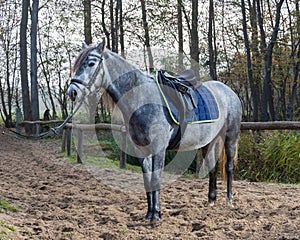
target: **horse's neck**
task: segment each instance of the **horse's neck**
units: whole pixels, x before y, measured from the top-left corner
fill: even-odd
[[[109,94],[113,101],[113,102],[117,104],[125,118],[129,114],[136,110],[136,106],[139,105],[135,103],[145,97],[145,93],[141,90],[141,86],[150,82],[148,76],[144,74],[139,70],[135,67],[130,64],[125,60],[119,56],[111,52],[108,52],[106,63],[106,73],[109,80],[108,81],[106,89],[107,93]]]

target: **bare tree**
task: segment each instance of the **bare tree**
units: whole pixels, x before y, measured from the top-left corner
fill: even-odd
[[[295,0],[295,7],[296,25],[295,34],[293,34],[293,29],[290,25],[291,32],[290,34],[291,36],[292,50],[291,57],[293,60],[293,74],[294,74],[293,78],[292,89],[291,93],[289,97],[289,102],[287,108],[287,112],[286,114],[287,120],[292,120],[294,116],[295,107],[297,98],[297,94],[299,97],[298,91],[298,87],[300,84],[300,79],[299,75],[300,67],[300,18],[299,1]],[[289,5],[287,5],[289,13],[289,17],[290,19],[292,15],[288,6]],[[291,19],[289,20],[290,24],[291,25],[292,24],[292,20]]]
[[[178,70],[180,71],[184,70],[183,61],[184,46],[183,41],[183,23],[182,18],[183,18],[182,14],[182,9],[183,5],[182,4],[182,0],[177,0],[177,16],[178,34]]]
[[[91,12],[91,0],[83,0],[84,12],[84,31],[85,43],[89,45],[90,44],[92,43],[92,29]]]
[[[145,0],[140,0],[141,5],[142,9],[142,15],[143,25],[145,40],[145,45],[148,56],[149,64],[149,68],[150,72],[154,70],[154,65],[152,51],[151,52],[150,37],[149,30],[147,18],[147,11],[146,7]]]
[[[27,54],[27,32],[28,16],[29,0],[23,0],[22,3],[22,14],[20,30],[20,68],[21,76],[22,96],[23,108],[24,120],[31,120],[31,116],[32,114],[31,109],[31,105],[29,92],[28,75]],[[30,128],[28,126],[24,128],[26,128],[26,132],[30,132]]]
[[[1,50],[3,50],[3,53],[0,58],[3,64],[0,66],[1,72],[0,80],[1,116],[4,121],[6,127],[13,127],[13,117],[12,119],[14,100],[18,108],[17,90],[18,88],[18,70],[19,65],[18,60],[19,60],[18,53],[17,42],[19,41],[18,32],[13,31],[19,24],[19,16],[18,11],[13,11],[13,9],[18,9],[16,1],[6,1],[1,4],[0,15],[4,16],[0,24],[0,38]]]
[[[275,113],[273,95],[273,90],[271,85],[272,81],[271,79],[272,63],[272,59],[273,51],[277,37],[279,29],[280,18],[282,3],[283,5],[284,0],[280,0],[276,5],[276,14],[275,23],[269,44],[267,46],[266,40],[266,36],[264,28],[263,21],[262,13],[260,5],[260,1],[258,0],[257,3],[258,22],[259,24],[261,34],[262,46],[265,58],[265,74],[263,87],[262,102],[262,120],[267,122],[270,118],[275,121]]]
[[[32,2],[31,21],[31,60],[30,58],[31,68],[30,72],[31,74],[31,94],[32,114],[32,120],[39,120],[39,98],[38,89],[37,68],[37,40],[38,22],[39,0],[35,0]]]
[[[217,80],[216,62],[217,58],[217,51],[214,45],[215,41],[214,39],[215,37],[215,27],[214,18],[215,20],[214,11],[214,2],[213,0],[209,0],[209,22],[208,37],[208,41],[209,59],[209,63],[210,75],[211,79]]]
[[[244,41],[246,50],[247,58],[247,65],[248,79],[250,84],[251,94],[251,98],[253,105],[253,121],[258,121],[258,99],[257,95],[260,93],[256,92],[255,83],[253,77],[252,63],[251,56],[251,51],[248,34],[247,25],[246,11],[245,4],[244,0],[241,0],[242,18],[243,25]]]
[[[118,1],[119,15],[119,22],[118,26],[119,24],[120,34],[119,33],[120,40],[121,56],[124,57],[125,57],[125,48],[124,37],[125,33],[124,29],[123,12],[123,4],[122,0],[116,0]]]
[[[200,78],[199,73],[199,45],[198,26],[198,0],[192,0],[192,15],[191,34],[190,51],[191,59],[192,63],[191,66],[195,73],[198,79]]]

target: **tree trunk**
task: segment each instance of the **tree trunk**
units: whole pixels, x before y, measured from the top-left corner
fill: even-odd
[[[108,30],[107,29],[105,22],[105,15],[106,17],[105,8],[105,2],[106,4],[105,0],[102,1],[101,12],[102,20],[101,22],[103,30],[107,40],[106,43],[107,41],[107,48],[110,49],[111,49],[110,38],[110,34]]]
[[[85,0],[83,1],[84,9],[84,30],[85,42],[88,46],[89,45],[92,43],[92,33],[91,16],[91,0]]]
[[[84,9],[84,27],[85,43],[89,45],[92,43],[92,34],[91,15],[91,0],[85,0],[83,1]],[[89,114],[89,121],[91,124],[94,123],[95,117],[95,111],[96,109],[95,104],[97,104],[97,100],[95,94],[91,94],[88,96]]]
[[[214,46],[214,6],[214,2],[215,1],[211,0],[209,2],[209,20],[208,39],[209,57],[209,63],[210,75],[211,79],[216,80],[217,80],[216,63],[216,49]]]
[[[183,29],[182,12],[182,0],[177,0],[177,16],[178,34],[178,70],[179,72],[184,70],[183,55]]]
[[[143,26],[145,34],[145,46],[147,49],[148,58],[149,62],[149,70],[150,72],[154,70],[154,68],[153,57],[151,49],[150,40],[149,29],[147,19],[147,12],[146,7],[145,0],[140,0],[142,9],[142,14]]]
[[[300,58],[300,48],[299,41],[295,40],[295,42],[292,41],[293,51],[295,55],[291,57],[294,59],[294,65],[293,63],[294,73],[292,89],[292,90],[291,94],[289,98],[289,102],[287,108],[287,112],[286,114],[287,120],[292,120],[294,116],[294,106],[296,102],[297,98],[297,91],[299,84]],[[296,32],[296,36],[300,37],[300,15],[299,4],[298,0],[295,0],[297,24]]]
[[[247,56],[247,65],[248,77],[251,90],[251,98],[253,105],[253,121],[258,121],[258,101],[257,94],[254,81],[253,78],[252,65],[251,56],[251,52],[248,35],[247,26],[246,12],[245,8],[245,4],[244,0],[241,0],[242,16],[243,29],[244,37],[244,42],[246,50]]]
[[[31,120],[31,106],[30,102],[29,89],[27,67],[27,34],[28,14],[29,0],[23,0],[22,3],[22,14],[20,30],[20,68],[21,78],[22,96],[23,108],[24,120]],[[30,131],[30,127],[25,125],[25,129],[28,134]]]
[[[116,0],[120,3],[118,4],[119,6],[119,22],[120,34],[119,38],[120,36],[120,44],[121,56],[125,58],[125,49],[124,38],[125,30],[124,32],[123,17],[123,9],[122,0]]]
[[[275,24],[270,41],[270,42],[267,47],[267,44],[266,46],[265,34],[263,26],[263,22],[261,10],[259,0],[258,3],[258,7],[259,25],[261,30],[262,42],[264,50],[265,56],[265,77],[263,86],[262,105],[262,120],[264,121],[268,121],[270,116],[272,120],[275,120],[275,112],[273,98],[273,90],[271,85],[272,79],[271,81],[271,76],[272,60],[273,50],[278,33],[279,29],[280,18],[281,8],[284,1],[285,0],[280,0],[276,7],[276,15]]]
[[[34,0],[32,4],[31,21],[31,61],[30,59],[31,67],[31,94],[32,114],[32,120],[39,120],[39,98],[38,89],[37,68],[37,41],[38,21],[38,14],[39,0]]]
[[[198,27],[198,0],[192,0],[192,19],[191,36],[191,40],[190,51],[191,59],[192,63],[191,66],[195,73],[198,79],[200,78],[199,73],[199,46]]]
[[[110,0],[110,15],[111,27],[110,25],[111,33],[111,40],[112,42],[111,49],[113,52],[117,52],[117,42],[118,44],[117,38],[117,34],[116,23],[117,17],[115,17],[114,6],[114,0]]]
[[[251,59],[252,63],[252,73],[254,88],[255,93],[256,91],[257,102],[258,120],[261,120],[261,76],[260,78],[261,72],[262,64],[261,64],[259,47],[258,28],[257,20],[256,1],[258,0],[252,0],[253,4],[251,6],[251,0],[248,0],[250,18],[251,30],[251,40],[250,49],[252,52],[251,56],[252,55]]]

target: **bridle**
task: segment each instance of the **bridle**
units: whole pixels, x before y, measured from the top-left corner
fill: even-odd
[[[95,82],[98,75],[100,71],[101,64],[103,61],[103,57],[101,55],[93,54],[90,53],[88,56],[92,56],[99,59],[99,62],[93,74],[88,83],[86,83],[79,79],[73,78],[71,80],[71,84],[73,84],[78,87],[78,84],[83,85],[90,93],[91,88]]]

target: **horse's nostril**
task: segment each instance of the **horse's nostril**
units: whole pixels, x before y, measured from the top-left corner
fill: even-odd
[[[77,91],[75,90],[72,91],[72,95],[75,99],[77,95]]]
[[[71,86],[68,91],[68,94],[72,101],[75,101],[76,97],[78,94],[76,90]]]

